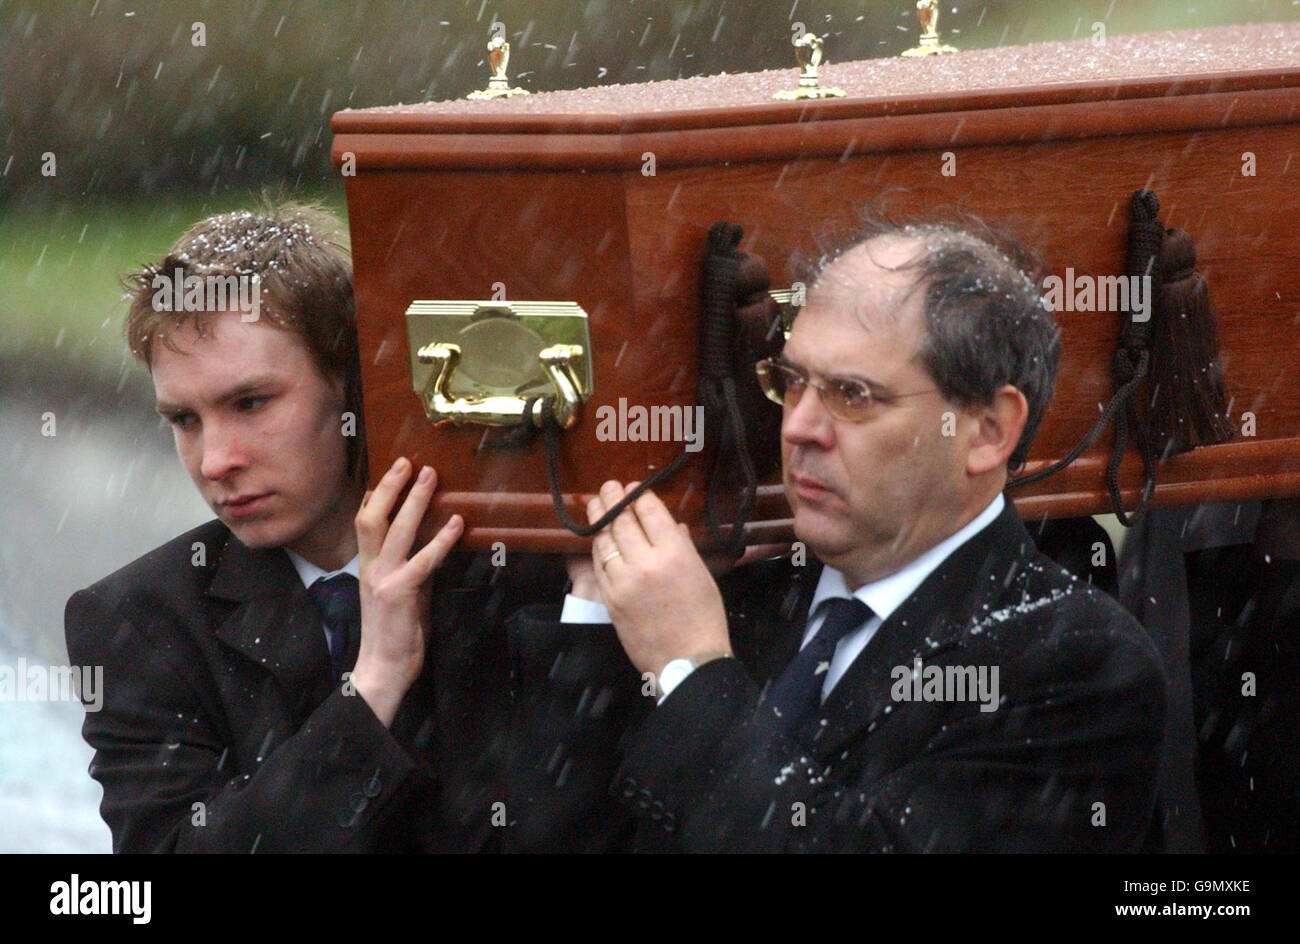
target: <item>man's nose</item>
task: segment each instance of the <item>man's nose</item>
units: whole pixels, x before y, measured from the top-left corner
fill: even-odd
[[[785,408],[782,425],[782,437],[792,445],[816,445],[822,448],[830,448],[834,442],[834,418],[826,408],[818,391],[811,387],[806,387],[795,406]]]
[[[247,457],[241,437],[228,425],[210,422],[203,427],[203,449],[200,470],[204,478],[215,481],[223,479],[247,465]]]

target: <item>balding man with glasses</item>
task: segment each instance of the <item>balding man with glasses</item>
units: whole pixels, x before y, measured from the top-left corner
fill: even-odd
[[[717,579],[660,499],[647,492],[595,538],[591,559],[570,563],[573,585],[562,616],[526,610],[514,624],[521,683],[534,690],[532,731],[554,748],[537,779],[521,781],[517,809],[526,828],[532,812],[567,810],[576,829],[583,810],[622,804],[627,832],[604,831],[638,850],[735,851],[1137,851],[1152,819],[1165,700],[1163,671],[1146,633],[1117,603],[1039,553],[1003,489],[1025,458],[1052,393],[1059,352],[1058,331],[1023,249],[977,225],[875,221],[864,237],[822,266],[781,355],[757,365],[763,390],[782,407],[783,482],[804,554],[743,566]],[[593,522],[632,487],[608,481],[587,510]],[[609,800],[593,796],[608,780]]]

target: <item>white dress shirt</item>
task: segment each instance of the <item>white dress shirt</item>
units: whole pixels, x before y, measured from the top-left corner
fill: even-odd
[[[832,598],[853,596],[865,603],[874,613],[863,625],[841,638],[823,682],[823,698],[830,693],[882,624],[951,554],[990,524],[1003,510],[1006,501],[1000,492],[981,513],[952,535],[932,547],[894,573],[862,587],[850,595],[843,573],[829,566],[823,569],[809,608],[810,614],[801,647],[808,644],[820,628],[826,617],[825,612],[817,612],[821,603]],[[562,623],[610,623],[608,610],[601,604],[569,595],[565,599],[561,617]],[[686,677],[686,673],[664,691],[661,701]]]
[[[825,612],[817,613],[821,602],[837,597],[856,597],[869,607],[874,615],[861,626],[843,637],[839,642],[823,682],[823,698],[830,693],[882,624],[951,554],[990,524],[1002,511],[1006,501],[1000,492],[983,511],[962,528],[892,574],[861,587],[851,595],[842,572],[828,566],[823,569],[809,609],[810,616],[801,646],[808,645],[826,619]]]

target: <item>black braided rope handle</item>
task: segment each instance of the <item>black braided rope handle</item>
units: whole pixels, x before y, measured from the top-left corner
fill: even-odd
[[[1143,514],[1155,489],[1157,472],[1156,459],[1147,422],[1139,409],[1134,397],[1116,427],[1116,446],[1107,467],[1107,484],[1116,516],[1128,528]],[[1151,277],[1154,283],[1156,265],[1165,237],[1165,230],[1158,218],[1160,204],[1156,193],[1145,189],[1134,192],[1131,202],[1126,274],[1131,277]],[[1118,382],[1126,378],[1136,356],[1144,374],[1149,371],[1150,344],[1155,313],[1153,305],[1153,317],[1139,322],[1128,313],[1121,331],[1120,349],[1116,353],[1112,369]],[[1132,517],[1125,511],[1120,494],[1118,478],[1119,464],[1127,444],[1128,427],[1130,422],[1143,467],[1144,485]]]
[[[1124,418],[1123,408],[1128,405],[1138,386],[1146,375],[1149,361],[1149,352],[1143,352],[1137,371],[1127,383],[1116,391],[1097,420],[1087,433],[1065,457],[1040,470],[1009,480],[1005,488],[1013,488],[1041,480],[1067,467],[1096,442],[1111,420],[1118,415],[1117,428]],[[1122,455],[1122,448],[1118,444],[1118,431],[1115,455]]]
[[[565,508],[563,491],[559,479],[559,438],[563,430],[554,416],[554,395],[543,396],[526,399],[523,414],[523,422],[505,435],[487,439],[483,445],[490,448],[515,448],[528,445],[540,432],[543,436],[547,459],[548,481],[556,514],[565,527],[580,537],[590,537],[602,530],[643,493],[676,472],[684,463],[688,455],[684,450],[666,466],[638,485],[596,522],[583,526],[574,521]],[[540,399],[542,403],[540,427],[535,416],[535,407]]]
[[[728,418],[723,434],[730,434],[735,445],[735,453],[740,463],[745,482],[742,492],[741,504],[732,523],[723,537],[721,524],[718,520],[715,498],[720,480],[717,464],[711,473],[706,494],[705,509],[706,523],[715,542],[723,549],[735,555],[739,554],[744,546],[745,526],[756,500],[757,476],[749,451],[733,376],[723,379],[723,396]],[[723,452],[724,441],[719,439],[719,455]]]
[[[688,453],[684,451],[680,453],[668,464],[640,483],[596,521],[587,525],[580,525],[569,516],[564,505],[564,498],[559,481],[559,440],[561,429],[548,408],[544,414],[547,418],[543,430],[547,459],[548,476],[552,494],[553,504],[558,518],[573,533],[581,537],[589,537],[595,535],[609,524],[642,494],[677,471],[686,461]]]
[[[1010,489],[1041,480],[1067,467],[1095,443],[1112,419],[1115,423],[1115,441],[1107,466],[1107,488],[1115,514],[1123,526],[1130,527],[1145,510],[1154,491],[1156,482],[1156,461],[1144,419],[1137,406],[1136,391],[1150,370],[1151,319],[1137,321],[1126,311],[1119,344],[1112,362],[1112,372],[1117,388],[1111,399],[1089,431],[1065,457],[1040,470],[1011,479],[1005,487]],[[1158,219],[1159,201],[1154,192],[1140,188],[1131,199],[1126,269],[1129,276],[1151,276],[1164,238],[1164,230]],[[1137,507],[1131,517],[1124,509],[1118,478],[1119,467],[1127,446],[1130,423],[1143,462],[1144,485]]]
[[[738,248],[744,229],[736,223],[721,221],[710,226],[701,290],[700,364],[696,400],[705,407],[707,416],[721,421],[722,426],[715,439],[716,449],[705,492],[705,521],[714,544],[738,554],[743,546],[746,523],[755,503],[758,479],[749,452],[733,374],[734,309],[737,303],[736,286],[740,257]],[[741,504],[730,527],[724,533],[717,507],[722,479],[722,458],[731,454],[738,460],[744,480]]]
[[[744,542],[746,523],[756,501],[757,477],[749,451],[732,372],[735,293],[739,255],[736,248],[744,231],[737,223],[719,222],[710,228],[702,289],[702,315],[697,402],[723,421],[717,439],[719,456],[732,444],[745,481],[740,509],[724,537],[715,506],[719,481],[719,462],[711,469],[705,500],[705,519],[715,542],[738,553]],[[541,426],[547,457],[548,480],[557,517],[576,536],[591,537],[607,526],[639,496],[680,469],[690,456],[685,450],[637,486],[595,522],[585,525],[574,521],[565,507],[559,467],[559,438],[561,431],[553,416],[554,397],[544,397]],[[533,411],[538,398],[531,398],[525,404],[524,423],[510,434],[486,441],[489,447],[523,446],[540,432]]]

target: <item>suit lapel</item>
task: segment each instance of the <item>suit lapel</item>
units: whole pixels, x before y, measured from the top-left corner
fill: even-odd
[[[894,671],[899,666],[912,667],[916,658],[929,665],[944,651],[960,644],[972,625],[972,616],[982,602],[994,597],[1004,588],[1009,571],[1029,552],[1031,542],[1010,500],[1001,513],[989,526],[951,554],[881,626],[826,699],[821,716],[827,721],[815,737],[816,751],[824,757],[841,750],[846,743],[864,730],[871,731],[888,720]]]
[[[757,563],[735,573],[733,588],[724,588],[724,596],[728,601],[728,623],[733,629],[732,644],[736,654],[754,679],[764,686],[781,673],[797,653],[807,621],[808,610],[823,568],[820,562],[811,559],[806,566],[793,566],[787,558]]]
[[[329,656],[320,617],[287,555],[282,549],[251,550],[231,534],[208,591],[207,595],[239,604],[219,625],[215,634],[227,646],[268,671],[290,692],[304,692],[314,705],[324,698],[331,688]]]

